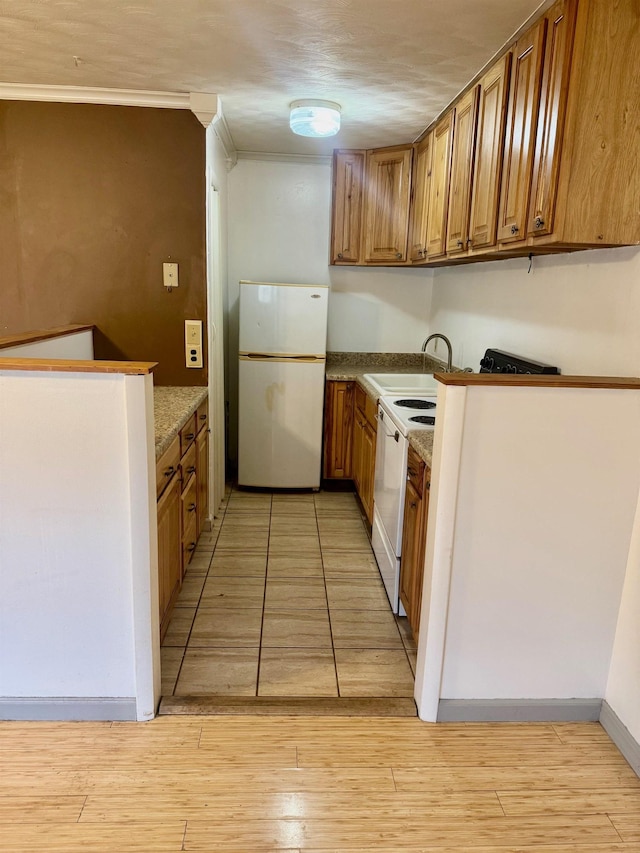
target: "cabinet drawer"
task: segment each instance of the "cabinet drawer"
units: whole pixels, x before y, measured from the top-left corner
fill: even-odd
[[[205,399],[199,406],[196,412],[196,433],[199,433],[204,427],[208,425],[208,399]]]
[[[189,419],[180,431],[180,455],[183,456],[190,444],[194,441],[196,434],[196,412]]]
[[[412,485],[421,498],[423,494],[424,473],[427,468],[426,464],[416,453],[413,449],[409,446],[407,464],[407,479]]]
[[[157,497],[159,497],[171,480],[174,474],[178,471],[178,467],[180,462],[180,441],[179,436],[175,436],[169,447],[156,463],[156,477]]]
[[[365,419],[375,428],[377,428],[377,409],[376,402],[372,400],[370,396],[357,384],[355,386],[355,405]]]
[[[195,475],[192,475],[186,482],[181,495],[182,517],[182,528],[185,532],[197,518],[197,480]]]
[[[195,441],[188,448],[181,460],[180,465],[182,470],[183,486],[186,487],[190,478],[196,473],[197,465],[197,451]]]

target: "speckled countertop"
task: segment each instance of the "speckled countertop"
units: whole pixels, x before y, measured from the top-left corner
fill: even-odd
[[[190,416],[207,396],[208,390],[206,386],[191,386],[187,387],[173,386],[155,386],[154,391],[155,445],[156,460],[158,459],[166,449]]]
[[[354,353],[334,352],[327,354],[326,379],[337,381],[356,381],[377,404],[378,395],[374,388],[362,377],[368,373],[430,373],[443,371],[444,363],[430,356],[419,353]],[[434,434],[432,430],[413,430],[408,433],[409,442],[418,455],[431,467]]]

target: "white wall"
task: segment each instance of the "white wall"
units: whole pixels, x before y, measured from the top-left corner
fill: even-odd
[[[33,342],[0,349],[0,358],[36,358],[93,360],[94,356],[93,339],[93,330],[87,330]]]
[[[25,715],[33,714],[35,700],[56,699],[84,718],[88,699],[106,706],[103,718],[150,718],[154,712],[153,658],[159,659],[154,443],[153,439],[152,377],[111,374],[14,371],[0,369],[0,631],[0,716],[9,698],[27,702]]]
[[[455,364],[478,369],[480,359],[487,347],[494,347],[558,365],[564,374],[638,375],[640,371],[640,249],[633,247],[534,258],[530,275],[528,259],[483,263],[435,270],[430,326],[452,338]]]
[[[261,160],[240,160],[229,176],[228,360],[231,407],[230,452],[234,455],[236,430],[234,412],[237,395],[238,309],[238,282],[242,279],[265,281],[329,284],[331,288],[328,325],[328,349],[336,351],[418,351],[429,329],[432,272],[422,269],[335,268],[328,265],[329,251],[331,191],[331,165],[326,163],[308,163]]]
[[[450,336],[454,346],[454,362],[477,367],[486,347],[496,347],[558,365],[564,374],[640,375],[640,248],[630,247],[534,258],[531,275],[527,273],[529,261],[525,259],[438,269],[434,275],[431,327]],[[634,524],[605,698],[636,740],[640,741],[640,543],[640,504]],[[611,505],[616,509],[620,504],[618,489],[613,487]],[[629,452],[629,464],[636,465],[635,450]],[[595,447],[594,458],[599,459],[599,452]]]

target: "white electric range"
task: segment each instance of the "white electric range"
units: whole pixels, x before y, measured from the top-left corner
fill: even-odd
[[[378,404],[378,421],[374,493],[374,514],[372,530],[372,546],[393,613],[405,615],[399,596],[400,563],[407,469],[408,433],[413,430],[433,430],[435,426],[437,398],[433,396],[394,395],[380,398]]]

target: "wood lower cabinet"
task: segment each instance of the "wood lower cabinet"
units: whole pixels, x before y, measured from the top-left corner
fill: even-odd
[[[351,381],[327,381],[325,392],[323,477],[327,479],[350,479],[352,475],[353,405],[355,383]]]
[[[175,472],[158,502],[157,513],[158,539],[159,606],[161,630],[161,637],[163,637],[167,627],[169,614],[180,588],[182,568],[181,486],[181,478]]]
[[[369,524],[373,524],[373,508],[377,426],[376,413],[376,406],[361,388],[356,384],[355,393],[353,436],[352,469],[354,484]]]
[[[173,606],[180,590],[186,567],[194,554],[198,538],[208,518],[208,477],[209,433],[206,424],[206,401],[187,421],[155,467],[158,498],[158,556],[160,633],[163,638],[168,626]]]
[[[414,637],[417,642],[419,631],[423,581],[431,470],[410,446],[408,453],[407,482],[406,486],[403,533],[401,551],[400,586],[400,598],[405,609]]]

